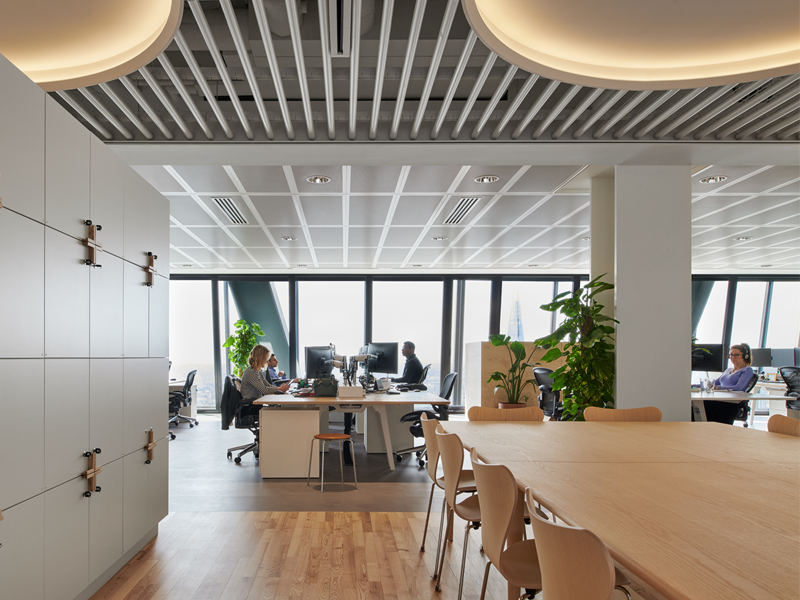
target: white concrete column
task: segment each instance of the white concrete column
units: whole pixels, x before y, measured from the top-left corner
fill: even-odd
[[[591,210],[590,233],[591,241],[590,280],[604,274],[603,280],[608,283],[615,283],[615,183],[613,177],[593,177],[591,181]],[[610,290],[601,294],[597,298],[598,302],[604,306],[603,313],[609,316],[614,316],[614,292]]]
[[[615,174],[615,257],[615,295],[617,326],[617,349],[616,408],[655,406],[662,411],[664,421],[689,421],[690,415],[691,272],[691,166],[617,166]]]

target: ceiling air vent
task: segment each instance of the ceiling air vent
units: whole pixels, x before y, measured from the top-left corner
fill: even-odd
[[[247,224],[246,218],[231,198],[216,197],[212,199],[222,211],[232,224]]]
[[[444,224],[460,224],[466,216],[481,198],[461,198],[451,212],[444,221]]]

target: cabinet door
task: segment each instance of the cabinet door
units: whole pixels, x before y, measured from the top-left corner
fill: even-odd
[[[91,154],[90,196],[91,208],[91,219],[95,225],[99,225],[103,228],[98,234],[98,239],[102,245],[104,250],[119,257],[123,257],[124,249],[124,205],[124,183],[125,171],[131,169],[124,162],[99,139],[92,135],[90,144]]]
[[[28,359],[24,360],[0,360],[0,446],[0,500],[0,509],[14,505],[44,491],[44,359]]]
[[[169,280],[157,275],[154,279],[154,284],[149,290],[149,357],[167,357],[169,353]]]
[[[140,449],[148,443],[148,432],[151,427],[153,406],[152,393],[153,385],[150,380],[152,376],[152,367],[150,359],[129,359],[124,359],[123,394],[124,407],[123,412],[123,453],[127,454]]]
[[[97,484],[101,491],[92,493],[89,505],[89,582],[93,581],[102,574],[122,556],[123,502],[123,460],[119,460],[103,465],[102,472],[98,475]]]
[[[89,357],[89,272],[91,268],[83,263],[87,255],[86,249],[78,240],[46,227],[45,236],[45,356],[50,357]]]
[[[150,465],[145,464],[147,453],[141,450],[127,455],[123,458],[123,472],[124,476],[123,489],[123,552],[127,552],[132,547],[150,530],[148,515],[149,509],[149,497],[148,482]]]
[[[123,272],[123,260],[107,253],[101,253],[98,259],[102,263],[102,268],[89,268],[90,274],[90,356],[95,357],[121,357],[123,352],[124,313]]]
[[[45,359],[45,412],[44,421],[45,443],[45,485],[48,489],[56,486],[83,473],[88,467],[88,461],[83,455],[89,448],[89,359]]]
[[[45,141],[45,218],[48,225],[62,232],[75,237],[85,237],[86,231],[84,221],[90,218],[90,141],[91,133],[51,98],[47,96],[46,103]]]
[[[44,600],[44,528],[45,498],[44,493],[2,512],[4,519],[0,523],[0,584],[2,597],[15,600]]]
[[[0,358],[41,358],[44,354],[44,309],[45,305],[44,286],[44,245],[45,226],[5,209],[0,209],[0,279],[3,283],[3,291],[0,296]]]
[[[77,478],[45,492],[45,516],[44,520],[45,528],[45,600],[72,600],[89,585],[89,499],[83,495],[87,488],[86,480]]]
[[[123,337],[125,357],[147,357],[149,349],[148,345],[149,325],[148,321],[149,303],[149,295],[146,283],[146,274],[141,267],[124,261],[123,268],[123,274],[124,330]]]
[[[151,199],[150,210],[150,221],[148,229],[149,237],[148,251],[152,252],[158,257],[155,262],[157,270],[162,276],[169,277],[170,245],[169,239],[170,235],[169,201],[152,186],[150,192]]]
[[[104,465],[120,458],[123,454],[123,440],[120,432],[123,422],[124,364],[124,359],[95,359],[90,361],[90,388],[89,392],[90,414],[90,441],[89,448],[100,448],[101,452],[97,457],[98,464]]]
[[[152,428],[154,433],[154,439],[160,439],[168,435],[169,405],[169,367],[167,358],[148,359],[148,375],[146,380],[141,382],[147,391],[147,418],[146,425],[148,429]]]
[[[35,220],[44,221],[45,98],[46,94],[26,76],[4,57],[0,55],[0,80],[3,84],[0,88],[0,126],[3,142],[0,146],[0,196],[4,205]]]
[[[168,515],[169,507],[169,438],[167,437],[159,440],[154,452],[154,457],[149,467],[148,493],[149,498],[148,526],[152,528]]]
[[[146,254],[150,249],[150,235],[148,229],[150,220],[151,202],[150,192],[153,188],[140,175],[131,169],[127,169],[124,178],[124,232],[123,236],[124,248],[124,258],[136,264],[143,266],[147,266],[147,258]],[[169,262],[166,256],[164,262]]]

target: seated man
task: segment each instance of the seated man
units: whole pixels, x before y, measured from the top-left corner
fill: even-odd
[[[282,371],[277,371],[278,360],[276,354],[272,353],[267,364],[267,371],[268,379],[272,382],[279,380],[285,379],[286,374]],[[299,379],[295,379],[291,382],[295,383],[299,381]]]
[[[391,381],[397,383],[408,383],[417,384],[422,376],[423,368],[421,361],[417,357],[415,353],[415,344],[409,341],[405,341],[401,349],[402,355],[406,357],[406,362],[404,368],[403,375],[398,378],[392,378]]]

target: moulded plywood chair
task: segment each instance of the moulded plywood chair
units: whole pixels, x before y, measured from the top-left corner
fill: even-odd
[[[599,422],[660,422],[662,419],[662,412],[656,407],[646,407],[626,409],[610,409],[595,407],[589,407],[584,410],[584,417],[586,421]]]
[[[485,569],[480,599],[484,600],[490,568],[492,564],[511,585],[526,589],[525,597],[532,598],[542,585],[535,540],[524,540],[510,545],[506,548],[507,539],[516,514],[519,495],[515,478],[508,468],[503,465],[492,465],[480,463],[477,456],[477,451],[473,448],[471,452],[471,459],[480,501],[483,550],[488,559]]]
[[[478,407],[476,406],[469,409],[467,418],[471,421],[502,421],[506,422],[523,421],[544,421],[544,412],[539,408],[535,406],[525,408],[509,409],[503,409],[488,407]]]
[[[771,416],[768,422],[768,431],[772,433],[776,433],[800,437],[800,420],[790,418],[782,415],[778,414]]]
[[[591,531],[544,520],[537,516],[531,519],[537,548],[539,567],[541,572],[543,595],[548,600],[609,600],[615,588],[624,592],[629,600],[632,596],[624,586],[631,582],[616,568],[604,543]],[[533,497],[529,488],[526,491],[526,500],[529,506],[533,506]],[[581,565],[577,570],[574,565]]]

